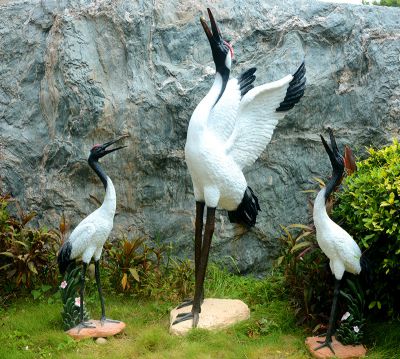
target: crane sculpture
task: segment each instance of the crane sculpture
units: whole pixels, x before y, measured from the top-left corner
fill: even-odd
[[[211,25],[210,30],[204,17],[199,19],[209,41],[216,69],[214,82],[210,90],[197,106],[191,117],[188,129],[185,150],[185,158],[192,179],[196,204],[195,235],[195,292],[193,301],[184,302],[182,306],[192,304],[191,312],[179,314],[173,324],[192,319],[192,326],[197,327],[204,292],[203,288],[211,241],[215,225],[215,212],[217,207],[227,210],[230,222],[243,224],[250,227],[255,225],[257,214],[260,209],[257,197],[247,183],[243,173],[243,168],[254,163],[271,139],[274,129],[279,121],[303,96],[305,88],[305,68],[304,61],[294,75],[289,75],[277,81],[254,87],[255,73],[256,69],[252,68],[246,71],[238,78],[229,79],[233,53],[233,47],[222,38],[220,31],[210,9],[207,9]],[[203,217],[205,205],[207,207],[205,227],[203,232]]]
[[[319,191],[314,203],[313,214],[313,218],[316,230],[316,239],[321,249],[329,259],[330,268],[335,278],[334,294],[329,321],[328,328],[324,341],[320,341],[321,345],[314,349],[317,350],[324,347],[328,347],[334,353],[331,343],[332,343],[333,325],[336,312],[337,302],[339,293],[340,283],[345,271],[358,275],[361,271],[361,250],[351,236],[343,229],[329,218],[326,208],[326,202],[333,191],[340,184],[344,170],[344,160],[339,151],[332,130],[328,129],[331,145],[331,149],[321,134],[321,140],[328,155],[332,166],[332,176],[324,188]]]
[[[68,238],[63,244],[58,255],[58,263],[61,274],[64,274],[70,264],[78,258],[82,259],[81,285],[80,292],[80,323],[78,326],[80,329],[84,327],[89,328],[94,326],[89,322],[84,321],[83,299],[84,299],[85,278],[87,267],[93,257],[94,258],[95,268],[95,277],[101,304],[101,322],[103,326],[105,321],[112,322],[119,322],[106,318],[104,301],[101,284],[99,262],[104,244],[108,237],[113,227],[113,221],[116,209],[116,196],[115,189],[111,180],[105,173],[98,161],[100,158],[127,146],[122,146],[111,149],[106,149],[123,137],[122,137],[103,144],[97,144],[91,149],[88,161],[89,165],[98,176],[102,182],[106,193],[102,205],[97,209],[81,221]]]

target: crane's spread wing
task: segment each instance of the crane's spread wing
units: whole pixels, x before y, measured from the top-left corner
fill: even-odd
[[[305,67],[304,61],[294,75],[289,75],[277,81],[253,88],[241,100],[234,129],[227,143],[227,152],[241,168],[252,164],[259,156],[271,139],[274,130],[279,120],[284,117],[286,111],[294,107],[294,106],[304,94],[306,78],[305,77]]]
[[[250,90],[254,87],[253,83],[255,79],[255,74],[256,68],[251,68],[243,73],[237,78],[230,79],[223,94],[211,111],[208,120],[208,126],[215,135],[223,142],[227,141],[234,129],[238,110],[241,98]]]

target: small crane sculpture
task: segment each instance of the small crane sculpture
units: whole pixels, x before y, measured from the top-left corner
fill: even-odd
[[[361,271],[361,250],[351,236],[343,229],[329,218],[326,208],[326,202],[333,191],[340,184],[344,170],[344,160],[339,151],[332,131],[329,127],[328,132],[330,137],[331,149],[321,134],[321,139],[330,160],[332,167],[332,176],[324,188],[320,190],[314,202],[313,217],[316,230],[316,239],[321,249],[329,259],[330,268],[335,278],[334,296],[329,320],[328,329],[324,340],[315,350],[328,346],[333,353],[332,343],[333,325],[335,316],[341,280],[345,271],[358,275]]]
[[[119,322],[106,318],[104,300],[101,287],[99,262],[104,244],[108,237],[113,227],[113,221],[116,209],[116,196],[115,189],[111,180],[105,173],[98,161],[101,158],[108,154],[118,150],[127,146],[122,146],[111,149],[106,149],[123,137],[122,137],[103,144],[97,144],[91,149],[88,161],[89,165],[98,176],[103,183],[106,193],[102,205],[80,222],[70,235],[67,241],[64,242],[58,254],[58,263],[61,274],[64,274],[70,264],[78,258],[82,258],[81,286],[80,291],[80,323],[78,326],[80,329],[84,327],[89,328],[94,326],[89,322],[84,321],[83,301],[84,297],[85,278],[87,267],[93,256],[95,263],[95,277],[101,304],[101,323],[107,322]]]

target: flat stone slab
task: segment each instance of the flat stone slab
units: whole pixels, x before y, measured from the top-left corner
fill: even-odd
[[[224,328],[243,320],[250,318],[250,311],[247,305],[240,300],[234,299],[219,299],[209,298],[204,300],[199,317],[199,322],[197,328],[212,330]],[[192,320],[189,320],[172,325],[178,314],[184,312],[182,313],[190,312],[191,306],[178,309],[173,309],[170,313],[170,333],[176,335],[185,335],[192,327]]]
[[[123,322],[114,323],[110,322],[106,322],[102,325],[100,320],[90,320],[90,323],[96,326],[95,328],[82,328],[76,327],[69,329],[66,333],[76,340],[80,340],[86,338],[102,338],[106,337],[113,336],[121,332],[127,325]]]
[[[313,350],[321,344],[317,341],[323,341],[325,337],[307,337],[305,343],[311,354],[314,358],[323,359],[327,358],[350,359],[355,359],[364,357],[366,354],[366,348],[362,345],[355,345],[357,346],[349,345],[342,345],[333,335],[332,340],[332,347],[335,352],[334,355],[328,347],[321,348],[317,351]]]

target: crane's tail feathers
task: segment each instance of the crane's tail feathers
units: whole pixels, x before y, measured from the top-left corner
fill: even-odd
[[[59,270],[62,275],[66,272],[69,266],[73,263],[75,263],[75,259],[70,259],[72,247],[72,246],[68,241],[64,243],[60,249],[57,260],[58,262]]]
[[[247,92],[253,88],[254,88],[254,86],[253,82],[254,82],[256,77],[254,74],[256,70],[255,66],[242,73],[238,78],[238,83],[240,87],[241,95],[242,98]]]
[[[282,112],[287,111],[293,108],[295,104],[299,102],[300,98],[304,95],[306,80],[305,74],[306,70],[305,63],[304,60],[298,69],[293,76],[293,78],[289,84],[284,101],[280,103],[280,106],[275,110],[278,112]]]
[[[247,187],[242,200],[238,207],[235,211],[228,211],[228,216],[231,223],[237,223],[247,225],[249,228],[255,225],[258,212],[261,210],[258,201],[258,199],[251,188]]]

